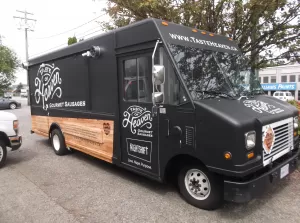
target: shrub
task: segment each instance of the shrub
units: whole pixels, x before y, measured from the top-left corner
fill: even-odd
[[[298,126],[300,126],[300,103],[299,102],[295,100],[292,100],[287,102],[294,106],[298,109]],[[298,135],[300,135],[300,127],[298,130]]]

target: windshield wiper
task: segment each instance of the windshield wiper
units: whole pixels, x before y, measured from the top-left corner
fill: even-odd
[[[204,91],[200,90],[196,90],[196,92],[201,92],[199,93],[207,94],[215,96],[224,97],[222,98],[227,98],[236,99],[236,98],[229,94],[225,92],[211,90],[207,91],[206,90]]]
[[[255,89],[257,90],[252,90],[251,93],[253,95],[258,95],[265,94],[265,92],[264,91],[260,89]]]
[[[263,91],[259,89],[255,89],[257,90],[248,91],[244,91],[240,92],[245,94],[241,94],[241,96],[244,96],[253,98],[255,94],[256,95],[260,95],[265,94],[264,91]]]
[[[241,92],[238,94],[242,97],[246,97],[249,98],[247,97],[253,98],[254,97],[253,94],[252,95],[250,91],[245,91],[245,90]]]

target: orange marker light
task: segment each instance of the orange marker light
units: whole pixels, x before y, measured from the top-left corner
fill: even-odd
[[[230,160],[232,157],[232,156],[230,152],[226,152],[224,153],[224,157],[226,160]]]
[[[294,136],[297,136],[298,135],[296,130],[295,132],[294,130]]]
[[[254,152],[251,152],[247,154],[248,159],[250,159],[254,157]]]
[[[18,120],[14,120],[16,121],[13,121],[13,129],[18,129],[19,128],[19,124]]]
[[[215,35],[211,33],[208,35],[213,36]]]
[[[196,32],[194,33],[198,32],[196,29],[192,29],[192,32]]]
[[[167,26],[168,26],[168,23],[164,21],[163,20],[162,25]]]
[[[203,31],[200,33],[205,34],[207,33]]]

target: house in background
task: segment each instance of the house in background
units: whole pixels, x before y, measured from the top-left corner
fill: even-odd
[[[299,100],[300,98],[300,64],[296,64],[292,65],[288,65],[282,66],[270,67],[260,70],[259,71],[259,79],[262,86],[262,87],[267,94],[273,96],[276,90],[277,91],[287,91],[291,92],[295,99],[295,100]]]
[[[21,96],[21,93],[26,91],[26,93],[29,89],[29,86],[27,85],[23,85],[23,89],[22,87],[21,92],[17,92],[17,90],[18,84],[14,85],[12,85],[12,91],[14,96]]]

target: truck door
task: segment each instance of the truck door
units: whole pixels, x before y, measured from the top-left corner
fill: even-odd
[[[153,50],[149,50],[137,55],[127,56],[118,58],[118,66],[120,95],[119,99],[120,109],[120,118],[121,130],[120,134],[121,140],[121,163],[139,171],[144,172],[155,177],[159,175],[158,160],[158,117],[153,117],[152,114],[152,62],[151,58]]]
[[[159,130],[160,166],[162,171],[170,159],[178,154],[193,154],[195,151],[195,111],[183,86],[175,72],[173,65],[166,53],[165,49],[162,47],[158,49],[159,57],[159,64],[164,66],[165,74],[165,79],[164,84],[160,86],[161,90],[164,94],[164,98],[162,103],[158,104],[158,110],[157,114],[159,118]]]

